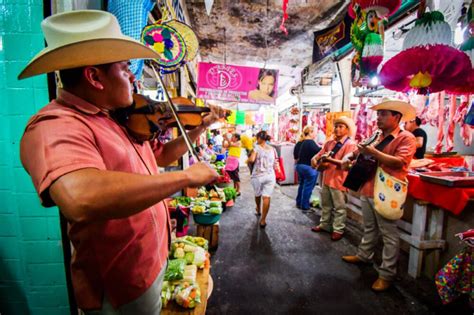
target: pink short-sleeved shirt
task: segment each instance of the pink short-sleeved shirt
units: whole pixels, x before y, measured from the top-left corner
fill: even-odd
[[[323,171],[323,184],[335,189],[343,191],[347,191],[347,189],[342,185],[346,177],[348,172],[343,170],[339,167],[331,163],[330,163],[328,168]],[[339,141],[344,144],[339,151],[335,154],[334,159],[341,160],[345,155],[355,151],[357,147],[354,141],[348,137],[344,137]],[[337,141],[333,139],[326,142],[320,152],[315,156],[319,157],[328,152],[332,151],[336,145]]]
[[[408,167],[416,151],[416,140],[412,133],[405,131],[400,131],[399,127],[391,133],[395,138],[381,151],[384,153],[392,156],[401,158],[403,162],[402,168],[393,168],[379,163],[383,170],[390,175],[402,180],[404,180],[408,173]],[[360,190],[360,194],[373,199],[374,192],[375,178],[372,178],[362,186]],[[383,140],[382,135],[379,142]]]
[[[67,173],[86,168],[142,174],[159,174],[155,156],[159,155],[162,147],[158,142],[138,144],[129,139],[124,128],[119,125],[104,111],[92,104],[62,89],[58,97],[32,117],[28,123],[21,141],[21,160],[31,178],[44,206],[54,206],[53,202],[49,196],[48,189],[55,180]],[[169,216],[166,208],[162,202],[127,218],[85,223],[69,223],[68,234],[75,248],[71,263],[72,279],[78,307],[88,310],[101,308],[104,293],[114,307],[125,304],[139,297],[153,282],[166,262],[168,254],[169,230]]]

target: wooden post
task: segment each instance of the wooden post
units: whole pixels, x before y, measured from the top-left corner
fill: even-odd
[[[425,237],[425,230],[427,218],[427,203],[421,202],[417,200],[414,204],[414,207],[412,225],[411,238],[418,243],[423,241]],[[412,245],[411,245],[410,249],[408,269],[408,274],[413,277],[416,278],[420,276],[422,263],[423,259],[423,250],[421,250]]]

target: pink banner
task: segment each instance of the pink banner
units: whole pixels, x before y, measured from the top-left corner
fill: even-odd
[[[205,99],[254,103],[274,103],[277,95],[278,70],[219,64],[206,63],[200,62],[198,68],[197,97]]]

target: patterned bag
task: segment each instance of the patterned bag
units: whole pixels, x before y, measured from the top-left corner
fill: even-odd
[[[449,261],[443,268],[439,270],[435,277],[436,288],[443,304],[447,304],[453,301],[463,294],[468,294],[470,299],[471,307],[474,307],[474,285],[473,281],[474,269],[472,264],[473,256],[472,248],[468,247],[465,247]]]
[[[392,176],[387,173],[378,165],[375,178],[374,197],[374,206],[376,211],[385,218],[391,220],[397,220],[401,218],[403,214],[403,207],[407,196],[408,180],[402,181]]]

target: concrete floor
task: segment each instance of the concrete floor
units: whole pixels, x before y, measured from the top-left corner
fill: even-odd
[[[378,276],[372,266],[355,266],[342,262],[341,255],[354,254],[360,238],[360,230],[349,223],[345,238],[337,242],[330,241],[329,234],[317,234],[310,231],[310,227],[320,220],[314,212],[304,213],[294,207],[295,186],[277,186],[274,192],[266,229],[259,228],[258,219],[254,214],[255,208],[253,191],[249,182],[249,173],[241,167],[242,187],[242,195],[238,198],[235,206],[224,213],[220,221],[219,247],[212,257],[212,267],[211,272],[214,282],[214,290],[208,303],[207,314],[418,314],[470,314],[465,304],[446,307],[441,306],[432,280],[422,279],[415,281],[406,276],[406,256],[400,259],[400,277],[389,291],[382,293],[375,293],[369,289]]]

